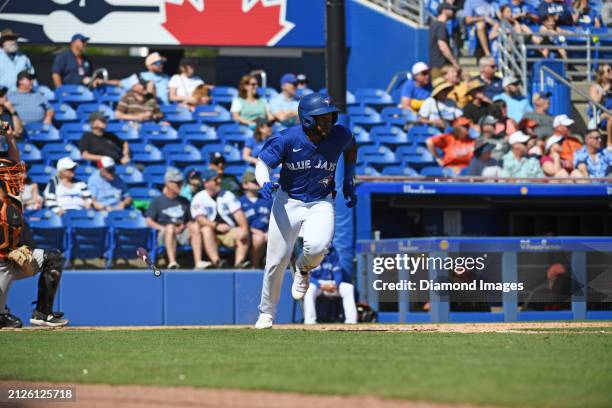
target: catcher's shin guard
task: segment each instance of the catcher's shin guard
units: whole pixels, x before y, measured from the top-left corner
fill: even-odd
[[[40,312],[46,316],[52,314],[52,309],[55,296],[60,281],[63,268],[64,258],[62,252],[56,249],[44,251],[44,259],[38,283],[38,294],[36,310]]]

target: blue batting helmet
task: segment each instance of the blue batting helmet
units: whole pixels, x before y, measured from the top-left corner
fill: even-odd
[[[337,117],[339,110],[333,103],[330,96],[319,93],[311,93],[301,98],[298,107],[298,113],[302,127],[306,129],[312,128],[315,124],[314,116],[324,115],[330,113],[335,113],[333,122],[337,122]]]

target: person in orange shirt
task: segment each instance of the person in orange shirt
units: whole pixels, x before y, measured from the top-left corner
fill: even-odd
[[[475,145],[475,141],[469,137],[469,130],[472,124],[470,120],[464,117],[460,117],[453,122],[453,128],[451,133],[437,135],[430,138],[426,141],[427,146],[429,150],[436,159],[440,166],[451,168],[457,175],[464,168],[468,166],[473,156]],[[438,153],[437,148],[443,151],[443,157]]]
[[[569,163],[571,167],[568,171],[573,170],[573,162],[574,152],[581,148],[583,144],[581,140],[570,134],[570,128],[575,122],[565,114],[562,114],[555,117],[553,121],[553,125],[554,131],[553,136],[557,135],[563,137],[562,147],[560,156],[562,161]]]

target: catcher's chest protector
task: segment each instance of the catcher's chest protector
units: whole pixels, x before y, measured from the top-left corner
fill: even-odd
[[[20,240],[21,229],[23,225],[23,213],[21,204],[18,200],[8,197],[0,202],[0,259],[5,259],[10,251],[18,247]]]

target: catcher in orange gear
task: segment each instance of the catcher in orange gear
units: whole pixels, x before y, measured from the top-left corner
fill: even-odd
[[[0,122],[0,135],[5,137],[8,145],[7,158],[0,158],[0,327],[21,327],[22,323],[19,318],[9,313],[6,309],[6,302],[9,289],[13,281],[33,276],[39,272],[38,293],[37,305],[29,321],[33,325],[58,327],[66,325],[68,321],[59,314],[52,313],[52,306],[62,273],[63,257],[59,250],[47,250],[37,249],[31,239],[28,227],[23,217],[23,207],[19,197],[24,187],[25,173],[25,164],[19,161],[19,153],[13,136],[13,132],[6,122]]]

